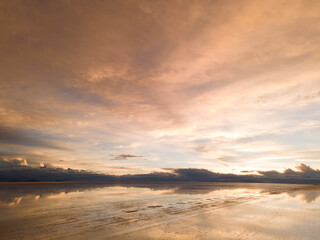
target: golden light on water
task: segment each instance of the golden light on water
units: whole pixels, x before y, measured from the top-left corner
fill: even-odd
[[[67,183],[39,184],[28,185],[14,184],[1,185],[0,209],[2,213],[0,217],[0,227],[3,237],[7,239],[54,239],[58,238],[71,239],[88,239],[93,237],[97,239],[192,239],[230,239],[238,237],[249,239],[278,239],[284,236],[288,239],[317,239],[320,230],[314,223],[319,222],[319,213],[320,190],[318,186],[273,184],[209,183],[144,183],[125,183],[119,184],[107,183]]]

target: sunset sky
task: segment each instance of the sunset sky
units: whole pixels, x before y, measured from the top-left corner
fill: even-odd
[[[110,174],[145,173],[156,171],[166,171],[171,168],[202,168],[221,173],[240,173],[244,171],[273,170],[282,171],[302,163],[320,169],[320,1],[307,0],[140,0],[88,1],[84,0],[44,1],[29,0],[21,1],[0,1],[0,159],[30,166],[49,166],[97,171]]]

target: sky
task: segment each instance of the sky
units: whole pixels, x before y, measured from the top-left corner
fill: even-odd
[[[166,172],[182,168],[198,168],[220,173],[232,173],[237,174],[275,170],[281,172],[304,163],[316,169],[320,167],[320,2],[311,0],[222,0],[165,0],[126,0],[108,1],[60,0],[54,1],[20,0],[0,1],[0,161],[31,167],[49,167],[93,171],[112,175]]]

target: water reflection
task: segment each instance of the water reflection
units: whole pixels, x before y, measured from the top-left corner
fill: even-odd
[[[319,197],[320,199],[320,186],[311,186],[299,189],[296,189],[292,191],[287,192],[288,196],[292,197],[293,198],[297,198],[301,201],[309,204],[310,203],[315,202]]]
[[[140,183],[136,182],[118,183],[87,183],[83,182],[69,183],[60,183],[0,184],[0,232],[3,239],[112,239],[231,239],[292,239],[298,236],[304,236],[299,239],[317,239],[318,229],[311,229],[320,218],[317,213],[319,209],[320,187],[308,185],[266,184],[230,183]],[[304,230],[297,233],[297,226],[303,226]]]
[[[170,194],[193,195],[202,195],[211,194],[218,191],[230,191],[235,194],[240,191],[249,193],[262,194],[278,194],[285,193],[292,198],[296,198],[305,203],[311,203],[316,201],[320,196],[320,185],[295,185],[279,184],[237,183],[141,183],[131,182],[111,183],[99,182],[95,183],[79,182],[63,182],[59,183],[27,183],[23,184],[15,183],[0,183],[0,205],[5,206],[15,206],[20,204],[23,199],[29,201],[42,199],[54,196],[61,196],[66,194],[99,190],[103,189],[106,190],[117,187],[121,187],[129,189],[137,188],[150,190],[156,192],[163,191],[160,193]]]

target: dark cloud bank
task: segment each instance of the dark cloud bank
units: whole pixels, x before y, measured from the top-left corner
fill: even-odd
[[[0,181],[4,182],[7,181],[163,181],[186,182],[192,181],[197,182],[244,182],[267,183],[293,183],[316,184],[320,184],[320,170],[311,168],[311,167],[302,163],[296,167],[298,170],[286,169],[283,173],[275,171],[259,171],[258,174],[242,175],[217,173],[204,169],[196,169],[192,168],[184,169],[171,169],[170,172],[156,172],[145,174],[126,175],[116,176],[82,170],[56,168],[52,167],[31,167],[25,164],[25,162],[20,160],[15,160],[7,161],[1,158],[0,163]]]

